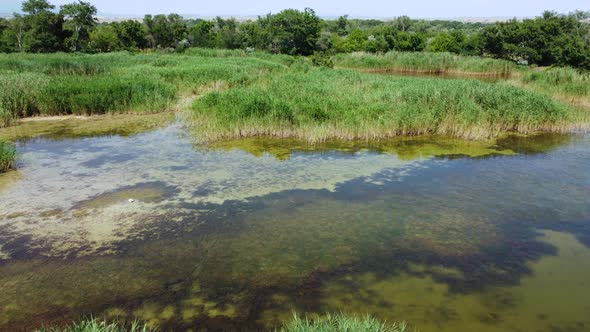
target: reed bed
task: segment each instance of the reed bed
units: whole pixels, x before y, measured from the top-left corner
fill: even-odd
[[[6,172],[14,167],[16,159],[16,151],[15,146],[11,144],[0,140],[0,173]]]
[[[339,54],[334,57],[334,62],[337,67],[359,69],[367,71],[384,72],[400,72],[434,74],[457,74],[483,76],[508,76],[515,70],[516,66],[511,62],[503,60],[470,56],[464,56],[447,53],[413,52],[390,52],[383,54],[374,54],[358,52],[350,54]]]
[[[542,131],[567,131],[582,117],[576,110],[543,95],[505,84],[494,84],[465,79],[440,80],[435,78],[399,77],[364,74],[351,70],[333,70],[322,68],[294,69],[259,80],[253,84],[239,87],[222,92],[213,92],[194,102],[192,120],[196,135],[201,139],[209,141],[223,139],[262,135],[299,138],[314,142],[332,139],[376,139],[399,136],[431,134],[444,135],[470,139],[482,139],[496,137],[506,132],[531,133]]]
[[[128,112],[158,112],[173,108],[181,97],[198,93],[205,87],[221,81],[225,82],[224,86],[234,86],[248,84],[259,77],[275,70],[281,70],[285,68],[283,64],[254,56],[246,57],[210,57],[170,54],[154,54],[111,53],[92,55],[49,54],[27,54],[23,55],[7,54],[0,55],[0,83],[4,88],[0,92],[0,127],[9,125],[19,118],[40,115],[44,116],[73,114],[82,115]]]
[[[522,75],[520,81],[526,86],[538,91],[545,92],[550,94],[575,103],[587,103],[590,107],[590,73],[586,71],[582,71],[567,67],[560,68],[557,67],[545,69],[524,71]]]

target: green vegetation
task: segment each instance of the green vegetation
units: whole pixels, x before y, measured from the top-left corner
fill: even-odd
[[[151,49],[167,52],[182,52],[192,47],[230,49],[256,50],[293,55],[309,55],[319,52],[330,54],[356,52],[385,53],[390,51],[407,52],[447,52],[464,55],[473,55],[505,59],[525,65],[556,65],[590,69],[590,12],[577,11],[566,15],[547,11],[537,18],[494,23],[465,22],[436,20],[418,20],[403,16],[388,21],[349,19],[347,15],[334,20],[321,20],[310,7],[304,10],[286,9],[275,14],[260,15],[256,20],[239,21],[234,18],[196,19],[185,19],[177,14],[145,15],[142,22],[131,20],[99,24],[96,19],[97,8],[90,3],[81,1],[63,5],[58,9],[46,0],[25,0],[22,5],[23,16],[18,14],[12,19],[0,19],[0,52],[108,52],[124,50],[135,51]]]
[[[370,316],[359,318],[342,314],[328,314],[322,317],[314,319],[303,318],[295,314],[292,321],[285,325],[280,331],[283,332],[340,332],[344,331],[359,332],[403,332],[408,331],[406,323],[394,324],[386,324]],[[42,328],[36,332],[155,332],[156,330],[148,327],[136,321],[128,328],[123,327],[123,325],[115,322],[111,323],[94,319],[89,319],[64,328]]]
[[[515,68],[514,64],[507,61],[471,56],[463,56],[446,53],[406,52],[390,52],[380,55],[364,53],[340,54],[334,57],[335,66],[373,71],[390,71],[407,72],[430,73],[436,74],[443,73],[456,73],[467,74],[471,73],[485,75],[498,75],[505,76],[510,74]]]
[[[394,324],[387,324],[380,321],[373,317],[367,315],[365,318],[359,318],[342,314],[334,314],[336,315],[327,314],[326,316],[315,319],[302,318],[298,315],[294,315],[293,320],[282,328],[280,332],[334,332],[338,331],[365,332],[403,332],[408,331],[406,323]]]
[[[553,95],[574,101],[588,102],[590,99],[590,74],[587,72],[583,72],[570,68],[550,68],[546,70],[526,71],[522,76],[522,82],[531,88],[550,93]]]
[[[0,141],[0,173],[6,172],[13,167],[16,159],[16,151],[14,146],[1,140]]]
[[[443,80],[431,78],[380,76],[360,73],[350,70],[334,70],[323,68],[310,68],[304,63],[289,70],[261,79],[252,84],[220,92],[213,92],[196,101],[193,106],[195,133],[203,139],[211,140],[261,135],[302,138],[311,141],[323,141],[329,139],[375,139],[404,135],[437,134],[466,138],[488,138],[507,132],[532,133],[538,131],[559,131],[568,129],[570,124],[580,120],[579,115],[576,111],[545,96],[505,84],[491,84],[473,80]]]
[[[243,58],[212,58],[183,55],[151,54],[134,55],[129,53],[113,53],[97,55],[78,55],[56,54],[47,55],[21,54],[0,55],[0,82],[4,88],[0,92],[0,127],[10,125],[17,118],[39,115],[63,115],[68,114],[87,115],[122,112],[158,112],[171,108],[179,97],[194,95],[215,87],[245,84],[266,72],[283,67],[282,64],[259,58],[254,55]]]
[[[89,319],[72,325],[64,328],[43,328],[36,331],[39,332],[154,332],[157,330],[147,327],[147,326],[136,321],[131,324],[128,329],[121,324],[115,322],[111,323],[104,321],[100,321],[96,319]]]

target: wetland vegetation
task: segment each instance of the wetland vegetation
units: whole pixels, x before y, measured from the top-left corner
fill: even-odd
[[[272,331],[405,331],[440,332],[463,331],[587,331],[590,326],[590,267],[590,142],[589,37],[588,13],[544,13],[542,17],[498,23],[472,23],[395,18],[390,21],[319,18],[313,10],[288,10],[241,22],[235,19],[191,20],[175,14],[147,16],[143,19],[98,24],[94,5],[82,1],[56,8],[45,0],[25,0],[23,14],[0,22],[0,97],[0,331],[82,332],[267,330]]]

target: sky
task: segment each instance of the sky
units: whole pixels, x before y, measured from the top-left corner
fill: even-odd
[[[235,16],[239,17],[260,15],[270,12],[275,13],[286,8],[303,9],[307,7],[313,8],[319,16],[330,17],[348,14],[352,17],[366,17],[385,18],[406,15],[415,18],[453,18],[520,17],[538,16],[545,10],[553,10],[563,13],[571,12],[576,9],[590,10],[590,1],[586,0],[449,0],[442,1],[432,0],[387,1],[383,0],[251,0],[247,1],[241,0],[165,0],[85,0],[94,4],[98,9],[100,15],[139,16],[146,14],[171,13],[200,16]],[[0,0],[0,13],[9,13],[19,10],[22,0]],[[52,4],[59,5],[75,1],[73,0],[49,0]]]

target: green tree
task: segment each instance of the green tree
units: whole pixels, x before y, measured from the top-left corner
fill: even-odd
[[[200,21],[190,29],[190,41],[193,46],[198,47],[212,47],[215,41],[215,37],[213,31],[214,26],[215,26],[213,22],[201,20],[203,21]]]
[[[119,39],[116,30],[113,26],[105,25],[107,26],[100,26],[93,30],[90,34],[90,45],[93,50],[101,52],[109,52],[117,49],[119,43]]]
[[[145,36],[145,32],[141,23],[134,20],[128,20],[117,23],[113,23],[112,26],[116,32],[119,42],[120,46],[126,49],[136,49],[145,47],[147,43]]]
[[[77,2],[61,6],[60,14],[64,16],[65,22],[65,27],[73,32],[67,42],[71,45],[73,50],[76,51],[80,50],[82,44],[88,42],[90,33],[97,23],[97,19],[95,17],[97,11],[96,7],[89,3],[80,0]]]
[[[67,35],[63,28],[64,22],[63,16],[52,12],[55,7],[44,0],[28,0],[22,3],[22,11],[26,13],[24,17],[24,25],[26,29],[21,45],[23,50],[33,52],[53,52],[63,50],[64,41]]]
[[[320,35],[320,19],[311,8],[306,8],[303,12],[293,9],[286,9],[275,15],[269,15],[267,30],[269,41],[269,49],[274,52],[289,54],[311,55],[316,49],[317,41]]]

